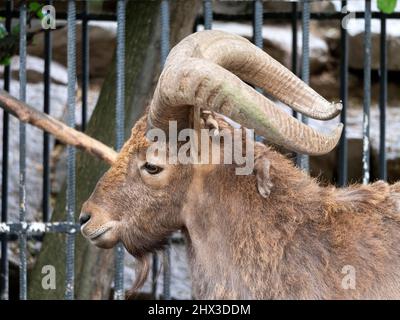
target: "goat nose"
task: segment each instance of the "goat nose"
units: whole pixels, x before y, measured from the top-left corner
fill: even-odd
[[[79,218],[79,221],[81,226],[90,220],[91,216],[90,214],[86,213],[82,213]]]

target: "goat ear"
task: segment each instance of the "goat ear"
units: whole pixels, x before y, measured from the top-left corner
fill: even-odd
[[[270,170],[271,164],[267,157],[265,152],[264,151],[261,155],[257,155],[255,158],[255,162],[254,171],[257,181],[257,187],[259,192],[262,197],[266,198],[270,195],[273,185],[270,176]]]

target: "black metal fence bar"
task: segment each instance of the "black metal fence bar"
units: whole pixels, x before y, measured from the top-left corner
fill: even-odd
[[[50,137],[47,132],[43,132],[43,221],[48,222],[50,218],[50,195],[51,191],[50,174]],[[44,113],[50,114],[51,105],[50,104],[50,95],[51,81],[50,74],[51,70],[52,50],[52,35],[50,29],[46,29],[44,32],[44,55],[45,59],[44,66],[44,73],[43,77],[44,83]],[[51,5],[53,1],[47,1],[46,4]]]
[[[370,179],[370,115],[371,93],[370,94],[371,86],[371,0],[365,0],[365,24],[364,47],[364,91],[363,114],[363,155],[362,159],[363,169],[363,183],[365,184],[369,183]]]
[[[161,5],[160,18],[161,16],[161,24],[160,53],[160,59],[161,67],[163,68],[165,64],[170,48],[170,23],[169,0],[162,0]]]
[[[67,39],[67,57],[68,79],[68,125],[71,127],[75,127],[75,100],[76,78],[76,5],[75,0],[68,0]],[[76,151],[74,146],[67,146],[67,194],[66,198],[67,202],[67,221],[73,224],[75,213],[75,180],[76,158]],[[66,278],[65,299],[70,300],[74,298],[74,278],[75,244],[75,234],[66,233]]]
[[[262,32],[263,22],[263,4],[261,0],[254,0],[253,7],[254,5],[253,13],[254,11],[253,20],[253,41],[256,46],[260,48],[263,48],[263,36]]]
[[[380,93],[379,98],[380,120],[380,133],[379,156],[379,178],[383,180],[387,180],[387,173],[386,150],[386,145],[385,141],[386,137],[386,115],[387,93],[387,54],[386,31],[386,18],[384,15],[381,19],[380,42]]]
[[[291,15],[292,13],[291,22],[292,37],[291,68],[292,72],[297,75],[298,72],[297,67],[297,62],[298,56],[297,58],[298,53],[297,49],[298,35],[297,36],[298,30],[298,22],[296,17],[297,15],[297,2],[292,2],[291,6],[292,6],[291,10],[292,8]],[[293,117],[297,118],[297,113],[294,109],[292,112]]]
[[[88,1],[85,1],[84,6],[82,13],[82,55],[81,59],[82,63],[82,78],[81,82],[82,92],[82,116],[81,114],[82,131],[85,131],[86,128],[87,118],[88,90],[89,86],[89,36],[87,12],[88,10]]]
[[[309,27],[310,19],[310,2],[307,0],[303,0],[302,3],[302,60],[301,73],[301,77],[304,82],[308,84],[309,82],[309,31],[310,25]],[[297,165],[304,170],[308,172],[310,168],[309,167],[309,155],[299,154],[297,156]],[[298,116],[303,123],[308,124],[308,118],[302,114]]]
[[[348,34],[343,19],[340,23],[340,29],[341,33],[340,40],[341,55],[340,62],[340,99],[342,103],[343,108],[340,117],[342,122],[344,126],[342,135],[340,140],[339,149],[338,183],[339,186],[345,186],[347,183],[347,159],[348,155],[347,136],[347,114],[348,92]],[[347,1],[342,1],[341,6],[343,12],[347,5]]]
[[[95,21],[116,21],[117,19],[116,14],[111,13],[109,14],[99,14],[95,13],[87,14],[86,15],[82,12],[76,14],[76,20],[81,20],[85,19]],[[68,16],[68,12],[57,12],[56,16],[57,20],[67,20]],[[19,16],[19,11],[17,10],[13,10],[12,9],[10,18],[18,18]],[[5,17],[7,10],[0,10],[0,15]],[[13,2],[12,0],[8,0],[5,2]]]
[[[207,30],[211,30],[212,28],[213,17],[212,2],[211,0],[203,0],[203,6],[204,24],[204,29]]]
[[[257,47],[262,48],[263,48],[263,36],[262,32],[263,24],[263,4],[261,0],[253,0],[253,42]],[[255,89],[262,94],[263,90],[264,89],[256,87]]]
[[[0,223],[0,235],[10,235],[14,234],[17,235],[23,233],[30,236],[37,235],[42,235],[46,233],[66,233],[73,234],[79,232],[80,228],[80,225],[72,222],[46,222],[48,223],[40,222],[31,222],[33,223],[25,222],[17,222],[13,223],[11,222],[5,223]]]
[[[26,102],[26,85],[27,81],[26,76],[27,38],[26,40],[27,17],[27,10],[26,3],[22,2],[20,6],[19,33],[19,85],[20,83],[19,98],[21,101]],[[19,122],[19,219],[21,223],[25,222],[26,216],[26,124],[22,122]],[[27,296],[27,256],[26,258],[27,241],[26,234],[22,231],[19,236],[19,256],[20,260],[19,273],[19,296],[20,300],[26,300]]]
[[[161,47],[160,55],[160,59],[161,67],[163,68],[167,58],[170,48],[170,19],[169,4],[169,0],[162,0],[161,5],[161,10],[160,14],[161,20],[161,30],[160,49]],[[163,298],[168,301],[171,297],[170,291],[171,277],[171,249],[170,245],[171,243],[170,238],[166,247],[163,253]]]
[[[2,222],[7,222],[8,218],[8,172],[9,140],[9,113],[3,110],[3,131],[2,160],[2,196],[1,219]],[[8,253],[8,243],[7,234],[2,234],[1,239],[0,283],[0,299],[8,299],[9,287],[9,276]],[[11,29],[11,14],[13,5],[12,1],[7,1],[5,15],[6,19],[5,26],[8,33]],[[10,66],[4,66],[4,90],[9,91],[10,89]]]
[[[124,142],[125,109],[125,11],[126,5],[125,0],[118,0],[117,5],[117,40],[116,63],[116,111],[115,115],[116,131],[116,149],[120,150]],[[120,300],[124,299],[124,286],[123,282],[124,264],[124,248],[122,243],[118,243],[115,249],[115,265],[114,288],[114,300]]]

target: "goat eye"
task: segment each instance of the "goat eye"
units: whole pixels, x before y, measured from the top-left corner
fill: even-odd
[[[163,169],[162,168],[147,162],[141,167],[144,169],[150,174],[153,175],[160,173]]]

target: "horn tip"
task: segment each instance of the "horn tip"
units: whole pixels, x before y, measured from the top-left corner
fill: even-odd
[[[342,110],[343,108],[343,106],[342,102],[340,102],[334,103],[336,102],[333,103],[334,107],[339,114]]]
[[[324,120],[329,120],[334,118],[340,114],[343,109],[343,106],[341,102],[331,102],[329,108],[328,106],[329,111],[326,112],[318,118],[315,119]]]

